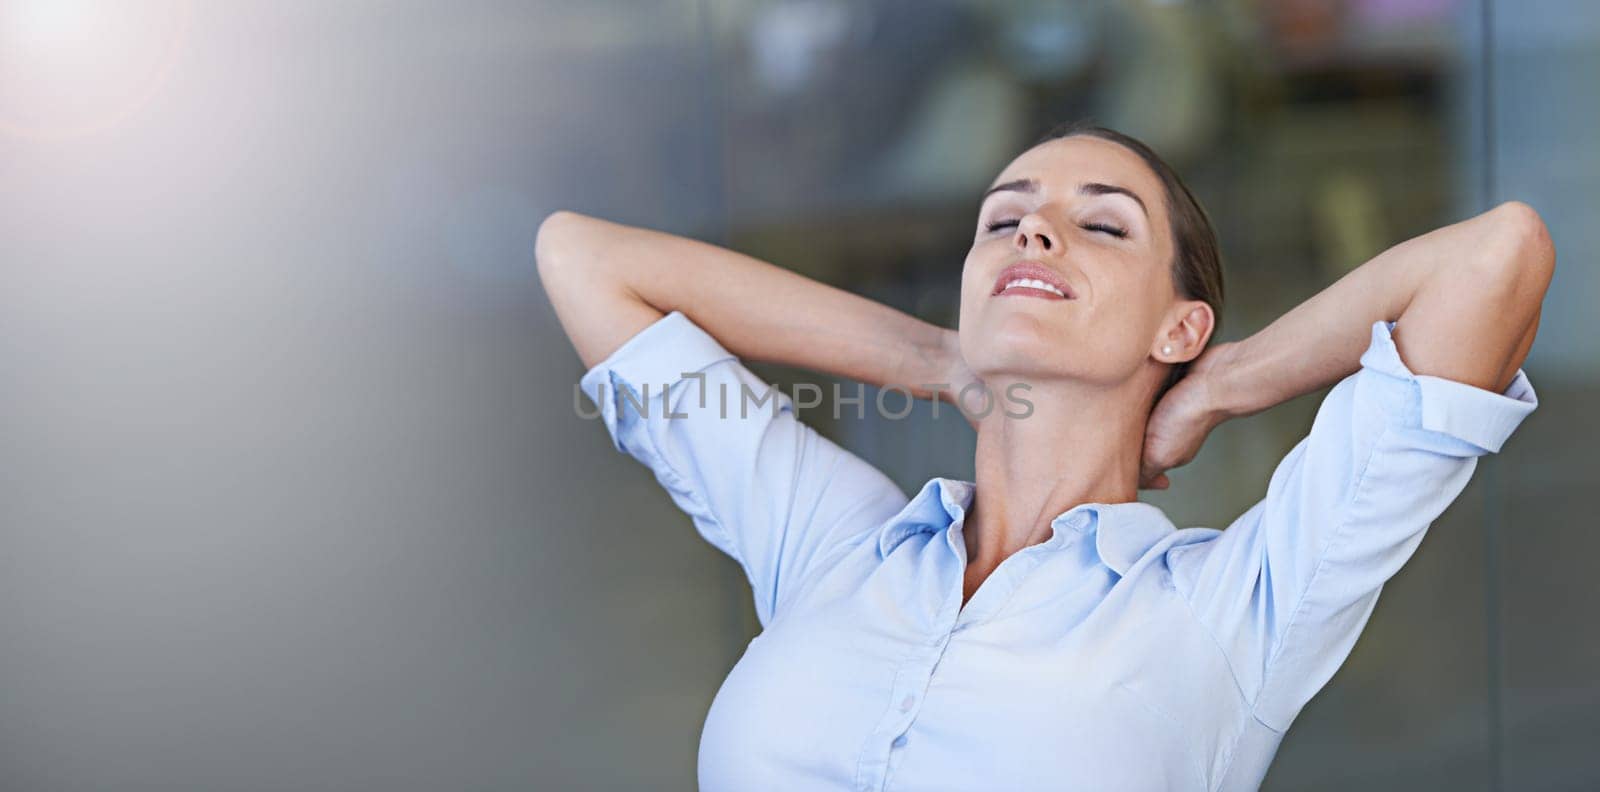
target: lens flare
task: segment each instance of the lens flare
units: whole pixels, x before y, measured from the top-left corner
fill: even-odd
[[[0,5],[0,134],[33,139],[61,139],[95,135],[114,129],[147,105],[168,81],[184,45],[193,8],[192,0],[141,0],[137,2],[112,2],[108,0],[14,0]]]

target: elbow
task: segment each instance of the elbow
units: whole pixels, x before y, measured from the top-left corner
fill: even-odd
[[[1524,202],[1512,200],[1501,203],[1487,213],[1492,220],[1494,248],[1503,254],[1494,257],[1502,266],[1510,280],[1522,288],[1532,287],[1541,299],[1553,275],[1555,260],[1555,251],[1548,227],[1535,209]]]
[[[535,243],[536,265],[541,278],[547,280],[558,267],[574,258],[575,250],[582,245],[583,227],[589,218],[568,210],[558,210],[547,216],[541,223],[537,232]]]
[[[1484,304],[1497,306],[1503,315],[1524,317],[1531,321],[1542,302],[1552,280],[1555,254],[1548,230],[1543,220],[1532,207],[1519,201],[1506,201],[1473,219],[1480,229],[1466,261],[1447,268],[1453,289],[1470,289],[1481,294]]]

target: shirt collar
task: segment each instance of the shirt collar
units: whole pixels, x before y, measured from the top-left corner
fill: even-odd
[[[1177,530],[1160,508],[1150,504],[1136,501],[1114,504],[1088,504],[1097,511],[1100,524],[1096,533],[1096,549],[1102,561],[1120,576],[1126,576],[1129,570],[1165,538]]]
[[[1161,509],[1150,504],[1135,501],[1115,504],[1088,503],[1075,506],[1052,520],[1053,537],[1045,544],[1060,546],[1069,531],[1094,534],[1096,551],[1103,563],[1122,577],[1161,540],[1176,530]],[[878,534],[879,557],[886,557],[902,540],[920,533],[937,534],[965,515],[975,491],[974,482],[936,477],[929,480],[902,510],[884,524]]]
[[[973,484],[965,481],[935,477],[926,482],[921,489],[900,512],[886,522],[879,531],[878,542],[881,557],[887,557],[900,542],[919,533],[936,533],[963,516],[972,496]]]

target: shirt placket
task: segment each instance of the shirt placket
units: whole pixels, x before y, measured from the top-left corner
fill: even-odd
[[[949,632],[930,640],[910,655],[897,674],[890,692],[890,705],[868,738],[859,766],[857,789],[863,792],[883,790],[895,754],[905,748],[908,742],[906,734],[919,713],[934,669],[949,639]]]
[[[1003,561],[962,608],[961,599],[965,562],[965,549],[950,534],[950,548],[959,561],[952,591],[942,605],[935,633],[911,652],[896,673],[890,692],[890,705],[870,735],[859,762],[856,789],[865,792],[885,790],[889,774],[908,742],[907,733],[920,712],[935,669],[956,633],[987,620],[1001,609],[1015,591],[1018,582],[1040,562],[1041,554],[1049,548],[1043,545],[1026,548]]]

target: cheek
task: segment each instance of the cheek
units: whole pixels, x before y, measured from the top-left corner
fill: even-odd
[[[1150,290],[1144,282],[1137,285],[1127,285],[1094,312],[1094,322],[1106,330],[1106,336],[1132,352],[1149,346],[1159,331],[1166,305],[1165,296]]]
[[[1159,328],[1169,296],[1152,287],[1148,281],[1133,277],[1120,278],[1104,278],[1095,284],[1095,299],[1089,314],[1095,335],[1104,339],[1108,345],[1130,349],[1147,345]]]
[[[1124,314],[1131,314],[1147,319],[1160,313],[1163,307],[1171,297],[1170,291],[1164,291],[1149,267],[1134,261],[1115,261],[1100,269],[1100,275],[1095,284],[1096,291],[1102,302]]]

